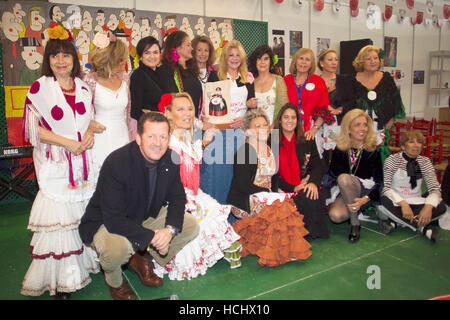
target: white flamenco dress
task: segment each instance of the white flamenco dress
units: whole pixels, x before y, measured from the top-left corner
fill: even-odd
[[[207,269],[224,257],[224,250],[229,249],[240,237],[234,230],[227,220],[230,212],[231,206],[227,205],[221,205],[214,199],[199,188],[199,163],[202,157],[202,145],[200,140],[193,143],[183,141],[190,141],[189,131],[185,131],[186,135],[183,140],[175,135],[171,135],[170,148],[178,153],[181,159],[180,170],[181,179],[184,186],[187,200],[186,207],[186,211],[196,217],[200,227],[199,233],[197,237],[186,245],[176,256],[163,267],[154,260],[154,271],[161,279],[166,273],[171,280],[180,280],[196,278],[199,274],[204,275]]]
[[[127,124],[127,116],[126,116],[128,100],[128,88],[126,82],[122,81],[121,87],[115,91],[108,89],[97,82],[96,85],[94,100],[95,112],[95,120],[105,126],[106,130],[101,133],[95,135],[95,140],[93,149],[93,153],[95,170],[97,174],[96,179],[97,181],[100,169],[104,161],[109,154],[115,150],[125,145],[130,142],[129,134]]]
[[[77,229],[87,204],[95,189],[91,150],[86,150],[83,154],[76,156],[62,147],[45,143],[39,140],[39,124],[45,121],[54,133],[75,140],[79,139],[86,130],[93,115],[91,102],[92,94],[85,83],[76,77],[75,114],[63,95],[58,83],[53,77],[40,77],[31,87],[26,99],[24,118],[26,139],[34,146],[33,157],[39,189],[31,210],[28,227],[34,234],[30,244],[32,261],[22,283],[21,295],[38,296],[49,290],[49,295],[54,295],[58,292],[70,293],[81,289],[91,282],[90,273],[98,273],[100,270],[95,251],[83,244]]]

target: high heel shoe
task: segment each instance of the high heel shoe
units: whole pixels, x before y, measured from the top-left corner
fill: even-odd
[[[360,238],[360,225],[351,225],[350,232],[348,238],[349,242],[353,243],[357,242]]]

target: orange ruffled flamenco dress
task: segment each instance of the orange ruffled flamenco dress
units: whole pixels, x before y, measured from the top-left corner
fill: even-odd
[[[241,212],[237,215],[242,218],[237,220],[232,224],[234,229],[241,237],[239,241],[242,245],[241,258],[250,254],[257,255],[259,265],[272,267],[284,264],[291,261],[298,260],[306,260],[312,255],[311,246],[304,238],[310,232],[304,227],[303,216],[298,212],[293,200],[286,193],[266,192],[260,192],[250,195],[250,215],[235,207],[233,208],[236,216],[236,209]],[[270,180],[274,163],[272,152],[267,159],[262,159],[258,156],[258,167],[256,176],[254,180],[254,184],[264,187],[270,188]]]

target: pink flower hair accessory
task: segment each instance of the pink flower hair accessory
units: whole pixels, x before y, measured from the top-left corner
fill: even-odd
[[[180,58],[180,57],[176,49],[172,49],[170,53],[171,53],[171,57],[172,61],[177,62]]]
[[[107,34],[106,34],[102,32],[98,32],[94,37],[93,41],[92,41],[95,46],[101,49],[102,49],[106,48],[109,44],[110,43],[110,39]]]

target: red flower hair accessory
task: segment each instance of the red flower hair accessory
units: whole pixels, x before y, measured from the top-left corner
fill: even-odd
[[[158,108],[159,112],[163,113],[165,112],[165,108],[172,102],[172,96],[170,93],[166,93],[162,95],[159,103],[158,104]]]

